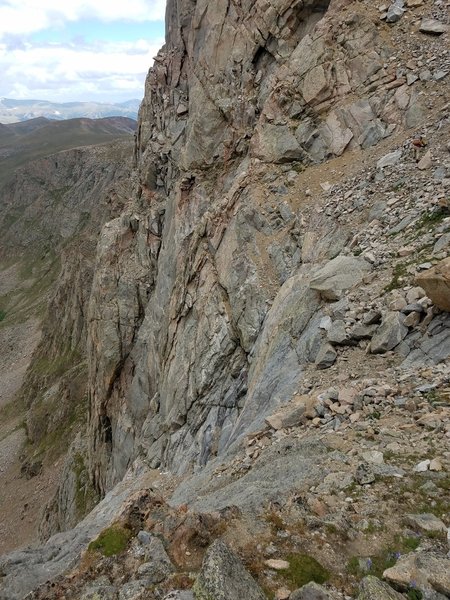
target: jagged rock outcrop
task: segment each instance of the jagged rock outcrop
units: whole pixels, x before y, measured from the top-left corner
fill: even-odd
[[[198,600],[225,600],[229,598],[245,597],[249,600],[265,600],[265,595],[251,576],[245,569],[242,563],[239,559],[228,547],[222,540],[216,540],[210,547],[206,553],[201,571],[194,586],[194,597]]]
[[[145,456],[152,467],[162,464],[179,473],[204,465],[210,457],[219,454],[249,428],[256,428],[268,413],[294,395],[300,384],[303,364],[321,357],[318,323],[321,317],[319,293],[309,284],[317,268],[340,253],[351,236],[351,227],[331,225],[318,214],[305,229],[301,205],[307,203],[307,194],[299,198],[296,212],[284,198],[288,188],[273,184],[266,164],[294,162],[298,171],[349,150],[366,149],[403,127],[416,126],[422,113],[416,89],[407,86],[402,76],[388,66],[392,50],[370,16],[353,3],[261,3],[189,3],[173,1],[167,5],[167,40],[149,73],[140,114],[136,152],[139,183],[131,209],[102,230],[89,313],[89,374],[91,466],[96,488],[102,494],[121,478],[136,456]],[[369,268],[365,259],[339,258],[362,266],[358,272],[349,265],[346,274],[361,282]]]

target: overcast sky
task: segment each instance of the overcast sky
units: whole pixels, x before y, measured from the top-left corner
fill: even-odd
[[[38,99],[62,102],[95,100],[118,102],[133,98],[142,99],[145,76],[164,40],[164,22],[165,0],[0,0],[0,97],[27,99]]]

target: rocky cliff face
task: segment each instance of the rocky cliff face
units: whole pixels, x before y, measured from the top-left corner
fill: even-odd
[[[415,513],[419,510],[416,473],[428,473],[424,491],[434,511],[443,516],[437,497],[445,487],[448,452],[449,315],[434,288],[445,289],[446,267],[428,270],[447,256],[450,225],[448,199],[448,58],[443,49],[448,31],[440,0],[431,6],[416,2],[379,9],[368,2],[192,2],[168,1],[166,42],[148,75],[136,141],[134,190],[122,212],[103,226],[98,239],[89,304],[86,312],[88,428],[80,447],[87,446],[89,477],[96,493],[105,499],[73,532],[52,537],[43,549],[32,552],[34,577],[44,582],[49,569],[55,577],[64,570],[64,558],[73,565],[91,530],[93,537],[116,516],[130,552],[110,561],[101,559],[92,568],[83,564],[53,591],[45,585],[34,598],[103,593],[113,598],[162,597],[180,583],[168,576],[168,558],[149,533],[164,539],[177,576],[199,567],[198,557],[222,528],[262,581],[279,599],[298,598],[285,567],[271,558],[310,549],[330,567],[340,596],[319,589],[322,598],[355,596],[353,574],[343,563],[367,551],[369,530],[400,534],[409,536],[397,516],[400,495]],[[431,599],[450,589],[442,578],[443,540],[435,542],[439,573],[419,575]],[[19,598],[26,557],[25,553],[2,561],[7,585]],[[125,511],[108,505],[150,469],[153,489],[130,497]],[[222,597],[210,573],[203,574],[186,598]],[[368,579],[358,598],[398,598],[386,584]],[[70,503],[74,488],[61,486],[54,511]],[[166,574],[155,575],[149,545],[157,548]],[[219,544],[218,558],[206,554],[206,564],[235,562]],[[277,570],[284,572],[286,587],[277,589]],[[53,524],[50,510],[47,535],[65,523]],[[353,570],[361,575],[366,567],[360,560]],[[262,534],[256,547],[252,527]],[[424,430],[435,434],[431,444]],[[163,507],[163,495],[172,507]]]
[[[316,357],[309,347],[323,307],[319,290],[308,285],[315,268],[328,259],[351,252],[349,243],[359,221],[329,219],[311,210],[317,190],[311,191],[315,165],[331,159],[340,167],[360,158],[361,152],[424,122],[428,109],[420,99],[422,88],[407,81],[407,66],[397,52],[397,38],[413,46],[401,28],[391,36],[376,12],[356,3],[252,2],[245,5],[177,2],[167,4],[167,40],[149,73],[140,114],[137,144],[138,185],[133,204],[121,218],[109,223],[101,235],[89,315],[89,374],[91,467],[96,486],[102,494],[121,478],[136,456],[144,457],[152,466],[165,465],[179,474],[203,466],[211,456],[224,452],[244,431],[260,426],[266,414],[293,396],[301,385],[305,364]],[[370,271],[370,264],[361,257],[340,270],[361,266],[361,273]],[[348,162],[335,162],[348,155]]]

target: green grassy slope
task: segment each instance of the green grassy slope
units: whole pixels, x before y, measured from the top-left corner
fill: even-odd
[[[0,187],[6,183],[12,176],[16,168],[25,164],[31,160],[44,157],[67,149],[104,143],[116,139],[130,136],[134,131],[137,122],[125,117],[110,117],[112,118],[93,119],[79,118],[62,121],[53,121],[43,118],[39,118],[28,121],[6,125],[0,125]]]

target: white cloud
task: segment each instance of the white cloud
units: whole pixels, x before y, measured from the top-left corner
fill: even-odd
[[[40,31],[50,27],[57,26],[68,21],[76,21],[83,18],[96,19],[106,22],[122,20],[135,21],[150,21],[163,20],[165,11],[165,0],[129,0],[118,2],[110,0],[0,0],[0,39],[5,36],[18,35],[25,35]]]
[[[121,101],[132,97],[139,98],[143,96],[143,85],[146,74],[164,40],[139,40],[135,42],[100,42],[78,46],[74,44],[42,44],[38,45],[27,42],[13,49],[5,44],[0,43],[0,71],[2,75],[0,83],[0,96],[12,98],[39,98],[58,101],[85,100]]]

